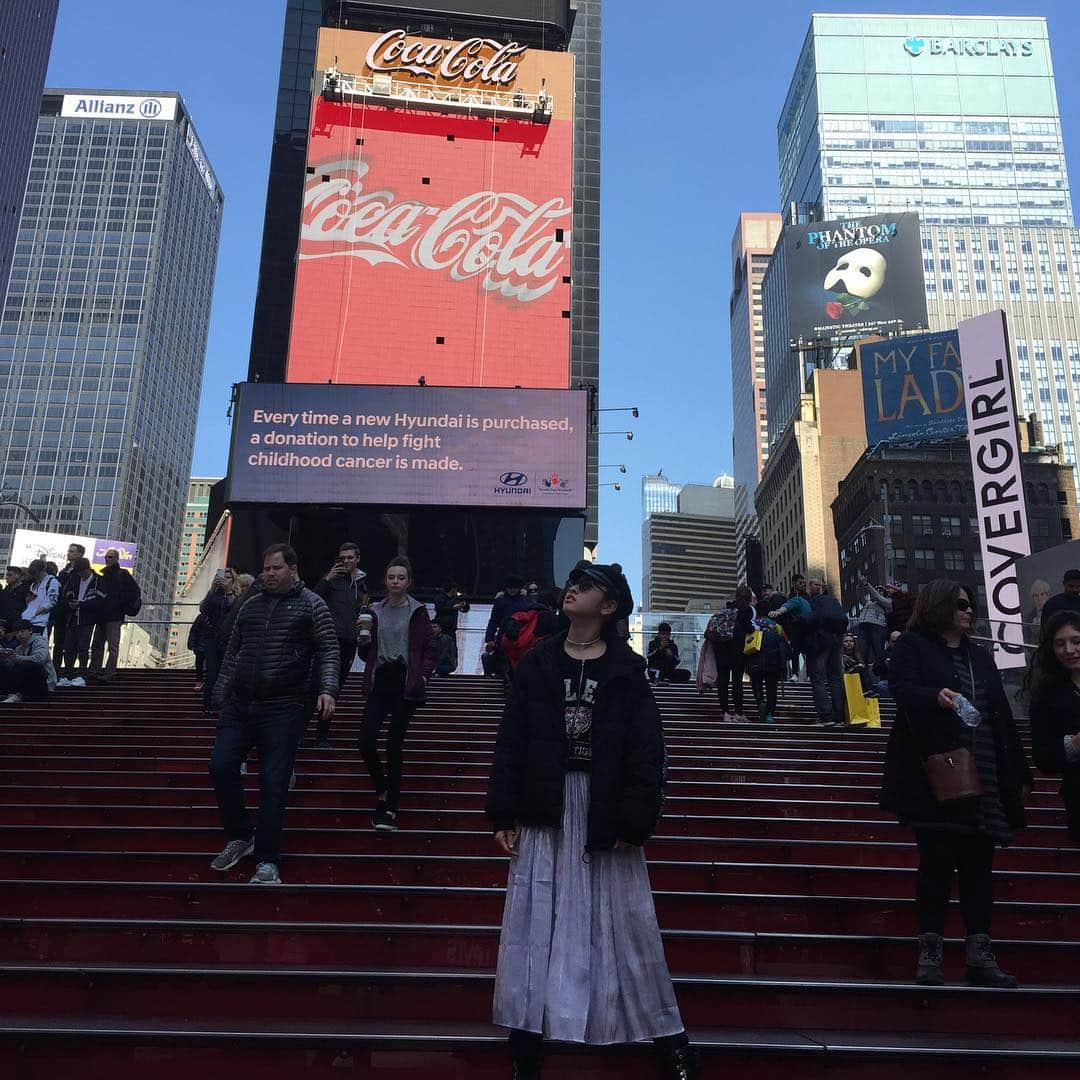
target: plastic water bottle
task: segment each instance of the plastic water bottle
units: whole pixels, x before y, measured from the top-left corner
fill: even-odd
[[[954,699],[953,706],[955,711],[961,720],[969,727],[974,729],[978,727],[981,721],[981,714],[975,705],[963,695],[957,695]]]

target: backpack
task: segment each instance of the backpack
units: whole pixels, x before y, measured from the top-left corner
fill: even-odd
[[[141,595],[141,591],[133,579],[127,579],[122,598],[121,610],[124,615],[129,617],[133,617],[139,614],[142,604]]]
[[[831,634],[842,634],[847,632],[849,625],[849,618],[835,597],[827,595],[820,596],[814,605],[814,615],[816,616],[819,628]]]
[[[504,620],[501,627],[501,643],[503,651],[513,668],[517,667],[521,660],[540,640],[540,636],[537,632],[541,611],[537,608],[516,612]]]
[[[734,608],[727,608],[711,616],[705,632],[705,637],[713,643],[731,642],[734,637],[739,612]]]

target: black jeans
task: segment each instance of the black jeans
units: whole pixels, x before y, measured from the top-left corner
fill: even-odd
[[[31,697],[44,697],[48,695],[48,683],[44,665],[27,660],[17,660],[12,663],[0,665],[0,693],[5,694],[17,693]]]
[[[257,862],[279,862],[285,808],[297,750],[312,709],[310,703],[286,701],[252,702],[228,701],[221,712],[209,765],[224,830],[229,840],[254,838]],[[240,767],[253,745],[258,749],[259,807],[258,830],[254,829],[246,805]]]
[[[90,663],[89,659],[91,640],[94,629],[93,624],[83,625],[74,619],[68,622],[64,636],[63,661],[63,668],[70,677],[75,674],[76,662],[84,675],[88,672]]]
[[[214,634],[205,639],[204,650],[203,711],[207,714],[211,712],[213,692],[219,675],[222,659],[222,650]]]
[[[407,668],[403,663],[385,665],[375,671],[363,715],[360,740],[360,752],[371,777],[377,796],[386,799],[388,811],[396,812],[399,806],[404,760],[404,742],[410,722],[415,712],[415,704],[404,699]],[[387,768],[384,772],[378,753],[377,742],[382,723],[390,716],[387,755]]]
[[[779,674],[774,672],[766,673],[752,670],[750,677],[752,692],[763,714],[774,715],[777,707]]]
[[[993,873],[994,842],[987,836],[922,829],[915,829],[920,859],[917,876],[917,907],[920,933],[944,934],[947,908],[951,897],[954,872],[958,878],[961,912],[969,935],[990,932],[993,901]]]
[[[713,646],[717,671],[717,689],[720,704],[723,712],[727,714],[729,705],[729,690],[735,714],[742,714],[744,706],[744,696],[743,679],[745,671],[745,657],[741,649],[731,645]]]
[[[839,635],[830,635],[827,640],[815,643],[815,651],[807,656],[807,665],[812,687],[814,705],[822,721],[834,721],[843,725],[845,718],[845,698],[843,678],[842,640]]]

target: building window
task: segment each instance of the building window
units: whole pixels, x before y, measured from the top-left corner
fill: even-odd
[[[944,553],[944,570],[954,572],[962,572],[965,568],[964,552],[959,550],[946,550]]]
[[[957,516],[941,516],[941,535],[948,537],[959,537],[961,528],[961,519]]]
[[[906,549],[902,548],[894,548],[893,553],[893,560],[895,567],[900,568],[898,567],[906,566],[907,558]]]
[[[933,535],[934,531],[933,519],[931,515],[912,515],[912,528],[913,532],[916,536],[923,535]]]
[[[936,559],[934,549],[916,548],[914,551],[914,560],[916,568],[923,570],[936,570]]]

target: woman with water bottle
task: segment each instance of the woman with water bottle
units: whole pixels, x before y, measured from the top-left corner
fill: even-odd
[[[1013,830],[1024,827],[1024,805],[1031,786],[1031,774],[1002,682],[990,652],[971,638],[976,612],[975,592],[954,581],[939,578],[922,587],[907,631],[893,645],[890,684],[899,709],[886,752],[881,805],[913,830],[919,854],[916,901],[919,924],[917,984],[943,985],[943,937],[954,875],[958,878],[961,911],[966,927],[966,975],[970,985],[1012,989],[1018,984],[997,965],[990,936],[993,896],[993,862],[995,847],[1010,844]]]

